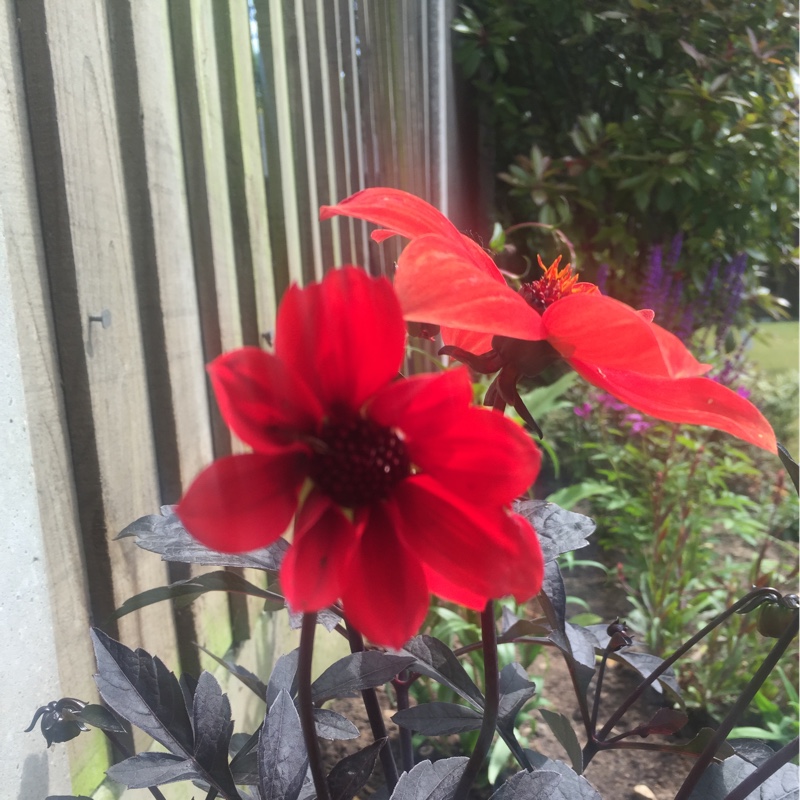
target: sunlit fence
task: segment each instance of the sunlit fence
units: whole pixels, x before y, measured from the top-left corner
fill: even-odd
[[[28,542],[39,542],[43,552],[36,583],[19,574],[19,593],[49,592],[50,623],[38,643],[42,652],[55,651],[62,693],[92,699],[94,666],[87,631],[133,594],[191,575],[112,538],[131,521],[174,501],[203,465],[236,449],[209,396],[203,365],[226,349],[260,344],[273,327],[276,302],[289,284],[318,278],[331,266],[358,262],[375,274],[391,270],[392,246],[375,247],[362,223],[339,219],[319,225],[318,208],[366,186],[388,185],[410,190],[449,211],[445,188],[455,151],[450,109],[449,3],[434,0],[9,0],[0,3],[0,288],[6,313],[2,354],[6,386],[19,388],[3,440],[32,478],[21,490],[39,518],[16,520]],[[160,604],[105,626],[110,634],[159,654],[173,668],[198,669],[196,641],[219,653],[247,638],[258,607],[219,596],[204,601],[202,616]],[[71,769],[83,790],[101,765],[82,736],[71,750]],[[44,703],[49,687],[33,684],[28,693]]]

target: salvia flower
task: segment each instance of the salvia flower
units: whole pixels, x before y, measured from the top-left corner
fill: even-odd
[[[407,320],[441,324],[446,353],[485,374],[498,373],[484,401],[500,409],[511,403],[529,424],[536,425],[520,400],[516,385],[520,378],[537,374],[549,364],[561,358],[590,383],[606,391],[637,410],[667,421],[705,425],[722,430],[774,453],[778,451],[772,427],[754,406],[731,390],[703,376],[710,367],[698,362],[675,335],[653,323],[653,311],[638,311],[574,280],[567,268],[549,267],[533,292],[523,284],[518,293],[506,284],[496,266],[482,249],[459,233],[441,213],[420,199],[394,189],[366,189],[335,205],[321,209],[323,220],[338,214],[364,219],[380,225],[379,240],[394,233],[412,239],[399,256],[394,284]]]
[[[219,459],[197,477],[176,509],[187,529],[205,545],[224,552],[246,551],[271,544],[293,524],[293,542],[281,566],[280,582],[292,610],[313,613],[341,599],[347,619],[376,644],[398,647],[417,631],[427,612],[430,592],[478,610],[490,598],[511,594],[520,602],[539,591],[543,573],[542,553],[531,525],[509,510],[511,502],[535,481],[541,455],[522,428],[502,416],[472,405],[471,382],[466,368],[397,380],[406,342],[400,305],[388,280],[371,278],[355,267],[331,271],[321,283],[288,290],[277,315],[274,355],[249,346],[220,356],[208,367],[224,421],[253,452]]]

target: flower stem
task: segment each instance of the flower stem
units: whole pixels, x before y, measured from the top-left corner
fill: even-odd
[[[493,739],[497,721],[499,706],[499,669],[497,647],[497,638],[494,607],[494,600],[489,600],[481,614],[485,685],[485,700],[483,720],[475,747],[469,759],[464,772],[453,795],[453,800],[466,800],[470,789],[488,753]]]
[[[599,711],[601,691],[610,648],[606,646],[598,669],[590,721],[590,728],[593,736],[595,734]]]
[[[389,794],[393,792],[398,780],[397,768],[391,748],[388,742],[388,735],[375,688],[361,690],[362,697],[375,742],[386,738],[388,744],[380,749],[379,755],[384,773]],[[364,641],[360,633],[348,623],[346,627],[351,653],[364,652]]]
[[[770,674],[787,648],[798,632],[798,620],[800,620],[800,613],[795,612],[792,623],[780,637],[716,731],[694,764],[674,800],[687,800],[706,768],[712,761],[719,747],[729,734],[743,711],[748,707],[758,690]]]
[[[313,648],[316,625],[316,613],[304,613],[302,619],[297,676],[298,674],[298,709],[312,776],[318,800],[331,800],[326,779],[323,770],[319,742],[316,733],[311,692],[311,675]]]
[[[399,727],[399,735],[402,766],[404,771],[408,772],[414,767],[414,762],[412,740],[412,732],[409,728]],[[411,682],[408,670],[404,670],[401,674],[407,676],[405,679],[399,676],[392,682],[396,695],[396,699],[398,712],[409,708],[409,691]]]
[[[690,649],[721,623],[741,608],[760,596],[779,599],[780,595],[775,589],[767,588],[759,588],[748,593],[736,603],[718,615],[696,634],[688,640],[646,678],[642,680],[633,691],[621,704],[608,720],[597,736],[597,740],[604,740],[630,707],[644,692],[650,686],[674,663]]]

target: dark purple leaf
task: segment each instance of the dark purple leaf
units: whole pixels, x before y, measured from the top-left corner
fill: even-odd
[[[323,609],[317,613],[317,624],[322,625],[328,632],[332,632],[341,621],[341,616],[330,609]],[[301,628],[303,615],[301,612],[289,612],[289,622],[291,630],[297,630]]]
[[[702,728],[695,736],[692,740],[684,744],[659,744],[659,748],[663,751],[668,752],[673,752],[685,754],[699,755],[709,743],[715,734],[714,730],[710,728]],[[720,760],[727,759],[735,754],[734,748],[727,742],[723,742],[719,747],[714,759]]]
[[[514,503],[513,510],[526,518],[533,526],[537,532],[543,553],[545,562],[552,561],[560,555],[588,545],[588,538],[596,528],[595,522],[588,517],[563,509],[557,505],[539,500],[519,500]]]
[[[464,757],[452,757],[432,763],[426,760],[417,765],[409,772],[402,774],[389,800],[451,800],[452,796],[465,769],[468,759]]]
[[[501,634],[505,634],[515,623],[520,622],[520,618],[510,610],[507,606],[503,606],[501,610],[500,627]]]
[[[579,775],[583,772],[583,763],[582,750],[575,732],[569,720],[565,715],[542,708],[539,711],[558,741],[562,744],[571,760],[574,772]]]
[[[642,677],[647,677],[663,663],[663,659],[651,654],[626,649],[609,654],[611,659],[627,664],[642,675]],[[680,689],[673,669],[671,667],[652,685],[655,691],[662,693],[662,687],[659,683],[668,689],[676,698],[680,699],[681,695]],[[588,625],[586,629],[597,639],[597,649],[601,654],[609,644],[610,637],[607,631],[608,626],[604,623]]]
[[[630,731],[644,738],[652,734],[669,735],[673,734],[682,729],[688,723],[688,716],[682,712],[668,708],[662,708],[657,710],[653,717],[647,722],[638,726]]]
[[[311,686],[313,701],[318,704],[332,698],[352,696],[358,691],[382,685],[391,680],[400,672],[413,663],[413,658],[388,654],[377,651],[365,651],[351,654],[339,660],[326,669]]]
[[[379,753],[382,748],[387,742],[386,737],[376,741],[352,755],[345,757],[334,766],[327,778],[328,786],[332,800],[351,800],[364,787],[372,773]]]
[[[141,518],[130,524],[118,535],[117,539],[135,536],[137,547],[162,555],[162,560],[186,563],[193,563],[212,566],[223,566],[277,571],[285,553],[290,545],[281,537],[268,547],[245,553],[233,554],[220,552],[207,548],[191,536],[175,513],[173,506],[164,506],[161,510],[162,515],[149,515]]]
[[[759,766],[774,755],[775,751],[769,745],[762,741],[748,738],[740,739],[728,739],[727,743],[733,747],[737,756],[741,757],[755,766]]]
[[[546,563],[541,593],[549,600],[557,627],[550,637],[556,642],[555,636],[562,633],[562,643],[566,644],[565,624],[566,612],[566,592],[563,579],[558,564],[554,561]]]
[[[125,728],[107,708],[97,704],[89,704],[80,710],[74,712],[74,716],[81,721],[96,728],[116,733],[125,733]]]
[[[271,707],[281,690],[286,690],[293,699],[297,691],[297,669],[299,654],[299,648],[279,657],[274,666],[266,690],[266,699],[267,707]]]
[[[232,757],[230,764],[230,768],[234,781],[238,785],[256,786],[259,782],[258,752],[257,748],[261,731],[261,726],[254,734],[239,733],[232,735],[229,745],[229,753]]]
[[[778,443],[778,455],[783,465],[791,479],[796,491],[800,493],[800,467],[796,461],[791,456],[786,448],[782,444]]]
[[[544,618],[539,618],[535,620],[519,619],[502,632],[503,641],[508,641],[523,637],[534,637],[546,639],[552,634],[552,629]]]
[[[291,698],[286,690],[281,690],[266,716],[260,739],[258,753],[260,778],[259,783],[262,800],[297,800],[308,768],[308,758],[299,717]]]
[[[757,769],[753,764],[734,754],[719,764],[712,764],[707,768],[690,796],[689,800],[722,800],[751,773]],[[798,781],[798,768],[790,763],[780,768],[755,790],[749,794],[747,800],[796,800],[800,794],[800,785]]]
[[[193,732],[178,680],[157,657],[152,657],[141,649],[133,651],[112,639],[98,629],[92,629],[91,633],[99,671],[95,679],[102,697],[116,713],[142,730],[174,754],[183,758],[189,757],[193,749]]]
[[[549,800],[553,797],[553,793],[564,778],[556,771],[540,771],[532,772],[522,771],[512,776],[491,796],[490,800]]]
[[[526,750],[526,755],[536,771],[555,771],[562,777],[562,781],[554,787],[548,800],[602,800],[600,795],[585,778],[579,775],[566,764],[557,760],[552,760],[536,752]]]
[[[648,653],[622,651],[611,655],[612,658],[628,665],[645,677],[647,677],[663,663],[663,659]],[[681,699],[681,691],[674,671],[670,666],[652,685],[653,689],[661,694],[663,691],[662,687],[666,687],[677,699]]]
[[[127,759],[109,768],[106,774],[114,781],[131,789],[144,788],[166,784],[179,781],[202,779],[202,775],[197,771],[194,762],[168,753],[145,752]]]
[[[422,704],[399,711],[392,717],[392,721],[399,726],[429,736],[449,735],[479,729],[484,716],[473,708],[445,702],[432,702]]]
[[[147,590],[128,599],[109,616],[109,621],[115,620],[144,607],[163,601],[172,599],[191,602],[203,594],[212,591],[222,591],[259,597],[267,601],[269,610],[281,610],[284,606],[285,600],[275,593],[264,590],[248,581],[236,573],[227,571],[216,571],[199,575],[165,586]]]
[[[407,653],[415,658],[412,669],[450,688],[478,709],[483,710],[484,699],[479,689],[470,678],[459,661],[447,645],[431,636],[425,634],[411,638],[400,652]]]
[[[261,700],[265,700],[267,696],[267,687],[257,676],[245,668],[241,666],[218,657],[202,646],[197,644],[199,649],[227,670],[258,696]]]
[[[194,753],[194,760],[213,781],[213,785],[220,788],[226,796],[235,797],[236,792],[228,764],[228,749],[233,728],[230,702],[211,673],[204,671],[199,678],[194,696],[192,719],[195,738]]]
[[[179,679],[179,683],[184,699],[185,705],[190,718],[192,715],[194,696],[197,686],[197,678],[188,673],[183,673]]]
[[[498,718],[498,728],[508,726],[513,728],[515,718],[527,701],[534,696],[536,689],[535,684],[529,680],[526,671],[520,664],[514,662],[505,666],[500,673],[499,690],[500,694]]]
[[[360,734],[358,728],[349,720],[345,717],[331,710],[322,708],[314,708],[314,714],[315,728],[316,732],[319,737],[333,740],[347,740],[357,738]]]

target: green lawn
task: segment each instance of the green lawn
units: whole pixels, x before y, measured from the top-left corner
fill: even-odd
[[[750,352],[753,362],[763,369],[769,371],[798,370],[798,363],[800,359],[799,340],[800,324],[796,321],[762,323],[759,328]]]

